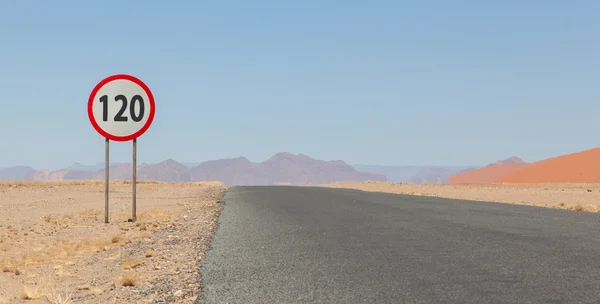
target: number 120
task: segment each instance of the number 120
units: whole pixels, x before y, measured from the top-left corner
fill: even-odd
[[[130,101],[129,110],[131,119],[135,122],[141,121],[144,116],[144,102],[143,98],[139,95],[134,95]],[[123,95],[118,95],[114,97],[114,101],[121,101],[121,108],[114,117],[114,121],[124,122],[128,121],[128,117],[124,116],[123,115],[127,107],[128,99]],[[108,121],[108,96],[103,94],[99,99],[103,106],[103,121]],[[136,115],[135,111],[135,107],[136,103],[139,103],[139,115]]]

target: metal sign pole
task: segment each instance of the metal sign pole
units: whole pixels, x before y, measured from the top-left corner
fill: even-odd
[[[105,223],[109,223],[109,140],[107,137],[105,140],[105,187],[104,191],[105,197]]]
[[[133,168],[132,189],[132,222],[136,222],[136,194],[137,174],[137,164],[136,157],[137,153],[136,149],[137,145],[137,139],[134,138],[133,141]]]

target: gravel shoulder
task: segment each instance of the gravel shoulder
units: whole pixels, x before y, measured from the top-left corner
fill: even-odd
[[[110,224],[104,224],[104,183],[95,181],[76,181],[72,182],[0,182],[0,293],[0,303],[194,303],[201,288],[199,265],[221,209],[221,200],[227,187],[215,182],[197,183],[162,183],[139,181],[137,187],[137,222],[127,222],[131,215],[131,182],[112,182],[110,188]]]
[[[413,184],[382,182],[362,182],[360,183],[335,183],[318,185],[322,187],[355,189],[366,191],[436,197],[469,200],[528,205],[591,212],[600,212],[600,184],[480,184],[458,185],[424,184]]]

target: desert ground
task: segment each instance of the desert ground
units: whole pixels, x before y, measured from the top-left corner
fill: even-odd
[[[221,206],[220,200],[226,188],[220,183],[164,183],[139,181],[137,187],[137,222],[130,222],[132,186],[130,182],[113,182],[110,186],[110,223],[104,223],[104,183],[100,181],[50,182],[17,182],[1,181],[0,189],[0,304],[9,303],[194,303],[200,286],[198,265],[216,222]]]
[[[318,185],[323,187],[342,188],[391,193],[438,197],[467,200],[518,204],[567,209],[578,211],[600,212],[600,184],[465,184],[455,185],[433,184],[413,184],[382,182],[363,182],[359,183],[335,183]]]
[[[40,182],[17,182],[1,181],[0,187],[0,303],[195,303],[201,284],[198,264],[202,259],[222,205],[220,201],[227,187],[218,182],[168,183],[140,181],[137,186],[137,221],[133,223],[128,221],[131,216],[131,182],[113,182],[110,186],[110,224],[104,224],[104,185],[102,181]],[[532,205],[581,211],[600,212],[600,184],[496,184],[448,185],[412,184],[381,182],[323,184],[319,186],[471,200]]]

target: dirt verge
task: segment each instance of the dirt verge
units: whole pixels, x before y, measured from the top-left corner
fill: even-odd
[[[48,182],[2,182],[0,184],[0,290],[0,303],[194,303],[201,285],[198,268],[221,208],[220,201],[226,189],[221,183],[164,183],[139,181],[137,187],[137,221],[133,223],[128,221],[131,216],[131,182],[112,182],[110,188],[110,224],[104,224],[104,186],[102,181]]]

